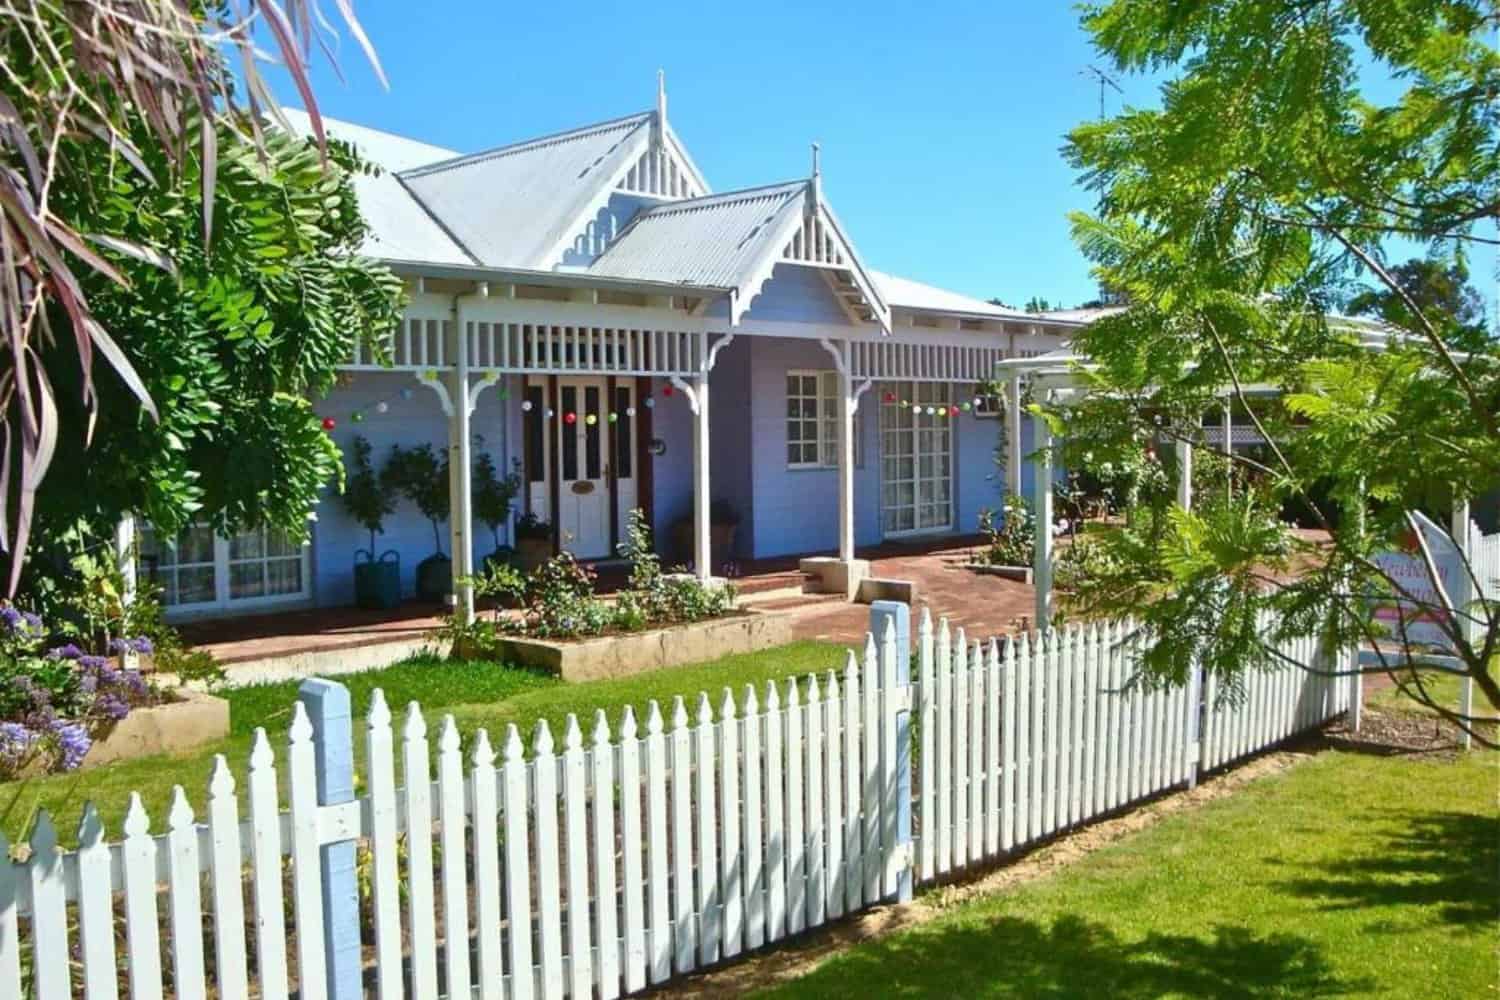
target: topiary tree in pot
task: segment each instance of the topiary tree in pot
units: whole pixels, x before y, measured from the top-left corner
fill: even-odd
[[[512,547],[500,545],[499,529],[509,521],[513,502],[521,487],[521,479],[517,471],[503,477],[498,474],[494,461],[488,453],[479,453],[476,458],[472,476],[472,501],[474,516],[491,530],[495,549],[483,560],[486,567],[497,564],[510,564],[514,559],[515,551]]]
[[[377,557],[374,536],[383,533],[383,519],[395,510],[395,499],[391,485],[383,475],[377,475],[371,461],[372,447],[367,439],[357,435],[352,442],[352,454],[347,466],[346,484],[342,499],[346,511],[369,532],[369,548],[354,552],[355,604],[367,608],[389,608],[398,605],[401,595],[399,554],[393,548]]]
[[[395,444],[380,476],[385,484],[411,501],[430,522],[434,533],[435,553],[418,564],[416,572],[416,589],[419,599],[441,601],[452,589],[452,567],[450,558],[443,552],[440,525],[450,518],[449,465],[446,453],[435,450],[431,444],[424,443],[407,449]]]

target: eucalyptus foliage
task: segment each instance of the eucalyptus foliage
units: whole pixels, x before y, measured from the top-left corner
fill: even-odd
[[[1185,440],[1203,446],[1203,415],[1219,413],[1225,391],[1270,442],[1260,458],[1235,455],[1254,481],[1207,492],[1189,513],[1172,503],[1174,470],[1140,500],[1146,514],[1106,539],[1108,569],[1069,595],[1075,610],[1134,614],[1149,635],[1148,680],[1179,680],[1195,658],[1221,677],[1230,698],[1245,671],[1285,666],[1276,641],[1318,627],[1340,643],[1405,640],[1380,634],[1368,598],[1400,591],[1371,557],[1411,538],[1411,512],[1425,507],[1444,524],[1453,501],[1475,497],[1500,480],[1500,357],[1494,336],[1434,299],[1418,302],[1387,263],[1392,247],[1421,243],[1439,273],[1463,267],[1474,244],[1493,244],[1500,205],[1500,57],[1491,46],[1500,12],[1493,0],[1200,0],[1168,4],[1117,0],[1085,7],[1083,24],[1118,71],[1166,74],[1158,108],[1132,109],[1072,131],[1065,153],[1098,198],[1097,209],[1073,218],[1074,235],[1104,283],[1130,306],[1081,330],[1072,346],[1097,364],[1079,374],[1091,392],[1041,405],[1072,464],[1126,468],[1154,461],[1154,448]],[[1500,607],[1480,600],[1445,625],[1461,666],[1491,705],[1478,719],[1500,712]],[[1279,519],[1284,504],[1314,509],[1326,495],[1344,516],[1322,516],[1326,537],[1308,538]],[[1364,292],[1398,307],[1374,309],[1385,325],[1342,320],[1333,309]],[[1419,678],[1392,657],[1387,669],[1417,697],[1430,703]],[[1329,670],[1325,649],[1302,669]]]

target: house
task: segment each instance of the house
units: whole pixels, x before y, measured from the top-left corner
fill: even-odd
[[[1002,474],[993,461],[1002,430],[996,400],[976,395],[1001,359],[1036,356],[1060,347],[1078,321],[1026,314],[875,270],[863,259],[823,190],[816,145],[810,177],[715,193],[669,122],[661,84],[653,110],[467,155],[335,120],[328,133],[353,143],[385,173],[356,180],[371,234],[365,249],[403,275],[410,299],[402,325],[378,347],[362,343],[343,366],[338,388],[317,406],[346,455],[356,434],[371,441],[378,463],[393,446],[428,442],[450,450],[454,515],[447,529],[457,575],[467,573],[497,542],[474,525],[468,500],[471,461],[481,451],[525,481],[517,506],[551,525],[554,547],[590,561],[612,556],[631,508],[646,510],[665,555],[706,577],[725,568],[711,563],[709,508],[716,500],[739,514],[733,560],[833,552],[844,575],[858,579],[858,547],[911,536],[973,532],[981,508],[998,506],[1004,486],[1022,490],[1023,463]],[[141,550],[174,610],[223,612],[292,605],[337,606],[353,601],[352,559],[368,538],[331,493],[318,508],[310,546],[288,546],[266,531],[217,540],[206,528],[188,532],[174,549],[146,535]],[[433,528],[404,504],[376,544],[400,554],[410,592],[413,565],[434,551]],[[1011,393],[1012,425],[1025,434],[1016,393]],[[289,112],[295,126],[308,128],[305,114]]]

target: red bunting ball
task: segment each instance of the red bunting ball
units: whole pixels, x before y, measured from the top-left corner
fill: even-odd
[[[884,402],[888,404],[896,402],[896,396],[894,392],[888,391],[884,393]]]
[[[324,430],[330,432],[334,430],[336,426],[336,420],[331,417],[326,417],[321,420],[321,425]]]
[[[673,395],[674,389],[672,385],[668,384],[663,386],[662,393],[665,396],[669,396]]]
[[[569,412],[564,415],[564,422],[570,425],[575,424],[577,417],[575,412]]]
[[[960,411],[958,405],[951,405],[949,408],[949,415],[955,417],[959,415]]]

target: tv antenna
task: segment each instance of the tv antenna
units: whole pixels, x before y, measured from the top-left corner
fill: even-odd
[[[1096,79],[1099,85],[1099,116],[1102,121],[1106,116],[1105,102],[1106,98],[1106,87],[1111,88],[1123,96],[1123,90],[1113,78],[1097,67],[1091,64],[1080,70],[1080,75],[1089,75]]]

